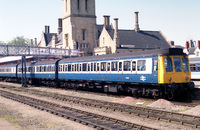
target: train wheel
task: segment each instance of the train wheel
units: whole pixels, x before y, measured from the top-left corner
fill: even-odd
[[[138,90],[132,90],[132,93],[133,97],[138,98],[139,98],[139,95]]]
[[[174,99],[175,95],[175,92],[171,89],[169,89],[168,92],[168,99],[170,100]]]

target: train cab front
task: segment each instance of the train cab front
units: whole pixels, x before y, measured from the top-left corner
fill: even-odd
[[[160,85],[164,86],[164,92],[166,96],[167,94],[168,99],[174,99],[172,98],[177,97],[182,94],[183,94],[189,90],[187,89],[191,89],[194,88],[194,84],[195,83],[191,82],[191,72],[189,66],[188,56],[186,55],[161,55],[163,56],[159,56],[159,68],[158,72],[159,78],[158,80]]]

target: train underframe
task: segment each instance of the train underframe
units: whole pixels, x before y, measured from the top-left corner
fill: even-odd
[[[31,79],[27,78],[27,83],[30,84],[41,85],[45,85],[51,87],[55,87],[60,88],[60,87],[68,89],[72,89],[79,90],[77,89],[85,90],[89,90],[102,92],[111,93],[128,93],[137,98],[140,97],[152,97],[156,99],[162,98],[171,100],[177,98],[184,96],[192,89],[194,88],[194,84],[193,82],[187,83],[183,83],[175,84],[177,83],[167,84],[143,84],[133,83],[113,82],[88,81],[78,80],[64,80],[44,79]],[[8,81],[21,82],[21,78],[6,78],[0,77],[1,82],[2,81]]]

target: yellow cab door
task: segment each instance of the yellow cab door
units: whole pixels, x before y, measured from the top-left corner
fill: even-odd
[[[188,57],[186,56],[159,56],[159,73],[158,71],[159,77],[159,83],[162,84],[180,83],[188,83],[190,80],[191,76],[189,66]]]

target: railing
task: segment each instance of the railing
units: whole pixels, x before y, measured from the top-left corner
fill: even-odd
[[[78,50],[66,49],[53,48],[41,47],[25,46],[18,46],[4,45],[0,45],[0,56],[62,56],[66,57],[67,56],[78,56],[82,53]]]

